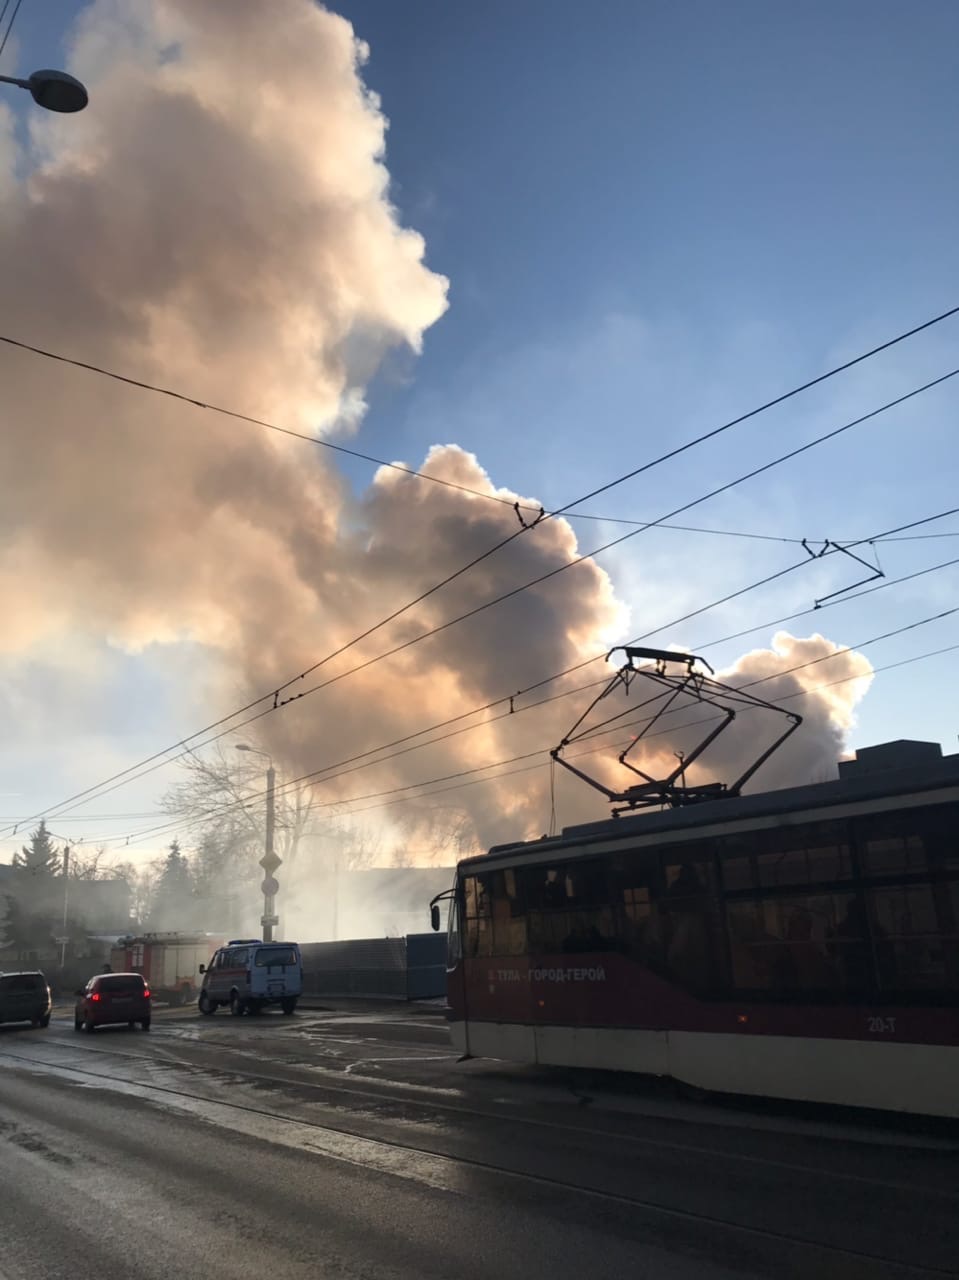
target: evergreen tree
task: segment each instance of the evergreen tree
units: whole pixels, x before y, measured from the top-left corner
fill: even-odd
[[[4,894],[3,922],[0,926],[0,946],[11,956],[15,964],[36,963],[38,953],[48,948],[52,943],[52,927],[50,921],[41,915],[28,914],[14,895]]]
[[[44,820],[31,835],[29,846],[23,846],[20,853],[14,854],[13,865],[21,871],[37,877],[52,877],[62,872],[62,855],[55,847]]]
[[[181,851],[178,841],[174,839],[170,846],[157,884],[150,911],[150,924],[153,929],[164,930],[190,928],[194,911],[194,886],[192,869],[188,860]]]

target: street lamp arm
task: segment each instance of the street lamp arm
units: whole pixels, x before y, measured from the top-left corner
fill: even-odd
[[[0,82],[10,84],[27,90],[38,105],[48,110],[61,113],[74,113],[82,110],[87,106],[89,99],[87,89],[79,80],[65,72],[51,69],[34,71],[27,79],[0,75]]]

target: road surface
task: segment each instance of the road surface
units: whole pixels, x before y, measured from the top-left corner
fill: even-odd
[[[955,1131],[887,1124],[849,1115],[682,1100],[666,1084],[625,1082],[478,1062],[457,1063],[438,1012],[404,1007],[202,1019],[190,1010],[156,1010],[150,1034],[119,1028],[78,1036],[65,1010],[46,1031],[0,1027],[0,1280],[166,1280],[170,1277],[377,1280],[602,1280],[742,1277],[901,1278],[959,1274],[959,1138]]]

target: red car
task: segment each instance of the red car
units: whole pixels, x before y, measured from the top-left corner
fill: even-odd
[[[98,975],[90,980],[84,988],[78,990],[75,1011],[75,1030],[92,1033],[98,1026],[127,1023],[131,1030],[138,1021],[144,1031],[149,1031],[151,1022],[151,993],[145,978],[137,973],[111,973]]]

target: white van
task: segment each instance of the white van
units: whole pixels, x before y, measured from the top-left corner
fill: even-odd
[[[279,1004],[284,1014],[293,1015],[303,986],[302,963],[299,947],[296,943],[278,942],[265,943],[258,940],[232,940],[216,951],[208,966],[198,966],[203,978],[198,1004],[201,1014],[212,1015],[220,1005],[228,1006],[235,1017],[245,1012],[258,1013],[268,1004]]]

